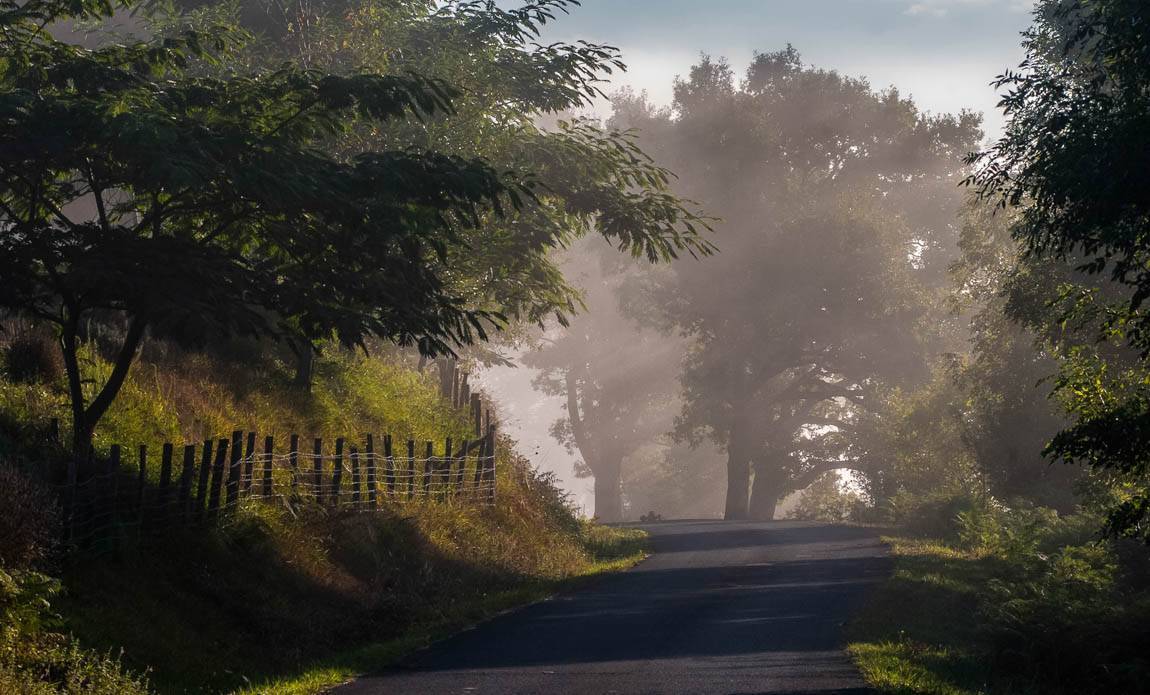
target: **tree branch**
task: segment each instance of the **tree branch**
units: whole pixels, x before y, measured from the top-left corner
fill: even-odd
[[[84,413],[84,419],[89,427],[94,426],[104,414],[121,388],[130,368],[143,337],[147,321],[138,316],[134,316],[130,321],[128,331],[109,377],[97,396],[93,400]]]
[[[792,481],[790,492],[800,491],[811,485],[820,477],[828,472],[839,469],[853,469],[857,462],[856,460],[850,460],[825,459],[817,461],[815,465],[801,474]]]

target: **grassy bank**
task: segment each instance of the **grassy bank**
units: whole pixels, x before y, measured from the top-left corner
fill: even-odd
[[[917,537],[911,533],[887,539],[895,561],[892,575],[873,595],[849,628],[850,651],[868,681],[883,693],[934,695],[1131,693],[1143,691],[1150,668],[1144,646],[1150,643],[1150,595],[1145,548],[1095,540],[1096,518],[1086,515],[1059,516],[1050,510],[975,507],[955,515],[949,532],[938,538]]]
[[[642,557],[643,535],[581,523],[569,528],[549,526],[546,518],[527,520],[510,510],[473,513],[462,510],[424,508],[369,515],[293,520],[254,518],[206,540],[185,539],[158,560],[134,555],[77,567],[63,578],[69,594],[58,606],[71,629],[85,646],[98,650],[123,649],[122,661],[131,671],[150,670],[150,683],[159,692],[207,692],[312,693],[361,673],[378,669],[404,654],[501,611],[543,597],[583,577],[628,566]],[[531,534],[518,524],[539,525]]]
[[[50,597],[51,611],[42,611],[37,596],[18,599],[45,615],[6,635],[7,652],[0,654],[0,674],[39,692],[128,692],[123,685],[143,673],[151,690],[165,693],[210,692],[311,693],[387,663],[438,638],[511,607],[533,601],[589,576],[629,566],[643,557],[644,538],[641,532],[606,528],[577,519],[551,477],[536,473],[505,436],[498,447],[495,507],[486,509],[461,503],[413,503],[391,506],[376,514],[353,514],[315,506],[249,505],[223,529],[173,530],[163,538],[96,556],[38,558],[31,567],[59,578],[63,589]],[[292,388],[290,366],[264,353],[244,354],[245,345],[229,346],[229,354],[190,354],[157,344],[145,354],[97,434],[97,447],[203,439],[241,427],[284,438],[289,431],[333,437],[372,431],[421,440],[463,439],[469,423],[438,397],[434,374],[418,374],[411,359],[394,353],[373,357],[332,349],[319,362],[310,394]],[[61,414],[64,401],[61,380],[48,363],[35,381],[0,381],[0,462],[25,459],[25,469],[39,469],[26,445],[28,425]],[[66,687],[68,677],[83,678],[84,669],[108,671],[107,690]],[[86,350],[85,367],[91,374],[108,367],[95,343]],[[28,646],[43,643],[60,647],[48,658]]]

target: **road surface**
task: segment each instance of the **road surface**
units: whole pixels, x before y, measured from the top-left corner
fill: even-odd
[[[544,695],[670,693],[729,694],[860,695],[869,691],[843,650],[842,627],[869,584],[883,578],[889,567],[874,530],[794,522],[681,521],[644,526],[651,533],[653,555],[631,571],[603,578],[590,586],[505,615],[416,654],[389,672],[361,679],[337,690],[337,695],[387,695],[413,693],[540,693]]]

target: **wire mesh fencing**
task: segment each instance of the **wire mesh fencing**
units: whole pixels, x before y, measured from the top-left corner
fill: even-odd
[[[105,550],[122,540],[152,536],[173,527],[222,525],[237,517],[235,512],[246,505],[277,504],[295,512],[308,507],[351,513],[370,513],[396,505],[416,503],[463,504],[486,507],[495,505],[496,427],[490,423],[482,436],[457,442],[448,437],[438,451],[435,443],[407,440],[399,447],[389,434],[378,441],[370,434],[357,441],[337,437],[328,447],[321,437],[308,441],[306,448],[298,435],[290,435],[285,449],[270,436],[259,438],[256,432],[234,431],[231,437],[184,445],[180,452],[172,443],[163,444],[157,465],[145,445],[138,448],[135,466],[121,465],[122,447],[113,445],[105,462],[82,467],[71,463],[65,484],[56,487],[66,512],[65,543],[75,551]]]

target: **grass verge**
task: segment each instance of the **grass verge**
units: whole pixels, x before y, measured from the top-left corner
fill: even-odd
[[[87,647],[104,652],[122,650],[122,661],[131,672],[147,672],[152,688],[158,693],[314,693],[358,675],[379,670],[408,653],[505,610],[534,601],[603,573],[627,568],[644,557],[645,535],[637,530],[609,528],[548,514],[539,502],[517,504],[509,492],[507,505],[489,510],[455,509],[433,505],[368,514],[290,518],[266,510],[223,531],[202,536],[172,536],[167,548],[142,548],[81,564],[64,573],[65,598],[57,604],[69,630]]]
[[[966,695],[983,692],[988,674],[979,658],[978,627],[979,590],[993,576],[989,570],[967,554],[934,541],[893,537],[883,539],[890,547],[895,564],[891,577],[876,589],[848,629],[849,651],[868,682],[882,692],[900,695]]]
[[[997,521],[989,525],[970,512],[958,516],[963,531],[952,542],[902,537],[887,538],[895,562],[892,576],[875,590],[848,629],[849,651],[868,682],[881,692],[902,695],[970,695],[988,693],[1007,695],[1090,695],[1143,692],[1150,666],[1144,647],[1150,642],[1150,595],[1145,548],[1123,542],[1092,540],[1078,528],[1089,526],[1090,517],[1063,517],[1024,510],[995,511]]]
[[[529,582],[519,587],[490,594],[470,597],[455,605],[449,614],[430,615],[412,623],[404,635],[385,641],[373,643],[340,653],[311,665],[296,673],[271,679],[241,690],[241,695],[310,695],[347,682],[359,675],[374,673],[391,665],[408,655],[467,628],[503,613],[578,587],[597,576],[628,569],[647,557],[647,535],[642,530],[613,528],[587,524],[585,537],[593,554],[593,561],[577,574],[562,579]]]

